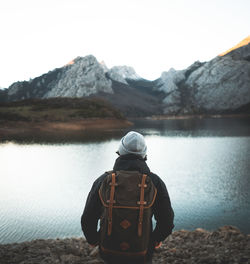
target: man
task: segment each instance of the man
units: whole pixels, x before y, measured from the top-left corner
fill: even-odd
[[[115,162],[112,172],[106,172],[95,181],[89,193],[81,220],[82,229],[87,241],[91,246],[95,246],[99,245],[100,254],[106,263],[151,263],[154,249],[159,246],[166,237],[171,234],[174,226],[173,222],[174,214],[172,209],[170,199],[165,185],[158,175],[151,172],[146,163],[146,156],[147,148],[144,137],[137,132],[131,131],[122,138],[117,152],[119,156]],[[152,230],[152,215],[156,221],[156,226]],[[136,248],[144,248],[140,243],[146,243],[146,250],[136,250]],[[124,201],[133,205],[127,206],[121,203]],[[100,229],[98,230],[98,221],[101,219]],[[140,201],[134,203],[133,197]],[[138,181],[139,184],[133,184],[133,181]],[[147,228],[147,218],[149,218],[149,224]],[[113,246],[114,250],[111,250]]]

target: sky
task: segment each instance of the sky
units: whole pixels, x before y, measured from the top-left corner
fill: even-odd
[[[78,56],[94,55],[99,62],[104,61],[108,68],[121,65],[132,66],[139,75],[146,79],[152,80],[160,77],[162,72],[174,68],[178,70],[186,68],[195,61],[207,61],[235,45],[250,34],[250,0],[0,0],[0,87],[5,88],[17,81],[29,80],[56,68],[61,67]]]

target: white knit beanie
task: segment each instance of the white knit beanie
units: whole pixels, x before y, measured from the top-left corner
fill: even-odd
[[[144,137],[139,133],[134,131],[130,131],[121,139],[118,151],[120,155],[133,154],[139,155],[143,158],[145,158],[147,150],[147,148]]]

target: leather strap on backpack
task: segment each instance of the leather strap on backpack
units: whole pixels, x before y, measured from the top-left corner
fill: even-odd
[[[107,202],[109,202],[108,213],[108,236],[110,236],[112,231],[112,214],[113,204],[115,203],[114,196],[115,190],[115,186],[117,185],[115,181],[115,173],[112,173],[112,180],[110,184],[111,188],[110,193],[110,200]]]
[[[145,183],[147,175],[145,174],[143,174],[141,184],[139,184],[140,189],[141,187],[140,197],[140,201],[137,203],[140,205],[139,214],[138,231],[138,236],[140,237],[142,234],[142,229],[143,215],[144,205],[146,205],[146,201],[144,201],[144,188],[148,187],[147,186]]]

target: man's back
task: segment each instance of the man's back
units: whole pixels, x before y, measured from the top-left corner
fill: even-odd
[[[112,172],[116,175],[118,174],[122,176],[121,171],[135,172],[138,175],[146,175],[156,189],[157,193],[153,202],[150,214],[151,214],[149,226],[150,226],[150,232],[147,244],[147,252],[146,256],[149,260],[152,256],[155,244],[165,239],[172,232],[173,226],[173,218],[174,216],[169,197],[165,184],[155,173],[151,173],[145,161],[145,157],[138,155],[126,153],[117,158]],[[115,255],[115,253],[111,254],[107,254],[101,247],[100,242],[102,238],[100,236],[100,230],[97,231],[97,226],[98,220],[102,218],[107,207],[104,205],[99,192],[101,187],[110,173],[105,173],[95,181],[89,194],[81,220],[82,229],[88,242],[93,245],[100,245],[100,252],[102,257],[108,261],[108,263],[112,263],[112,260],[117,261],[124,260],[124,258]],[[156,225],[153,231],[152,227],[152,214],[156,220]],[[124,244],[120,243],[120,247],[124,246],[125,251],[129,251],[125,242]],[[104,192],[107,191],[107,195],[110,196],[110,188],[106,187],[105,188]],[[134,236],[138,236],[138,227],[139,223],[137,223],[137,232],[135,232]],[[129,224],[127,223],[123,225]]]

